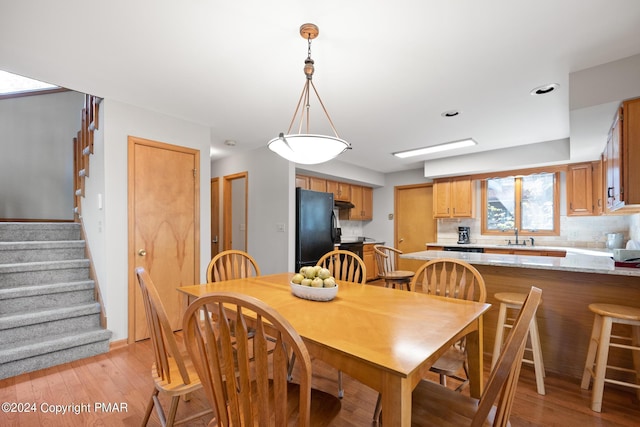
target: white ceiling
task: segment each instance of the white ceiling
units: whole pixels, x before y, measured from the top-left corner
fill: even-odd
[[[300,24],[311,22],[319,25],[320,35],[311,45],[316,67],[314,81],[341,137],[354,146],[340,160],[384,173],[421,167],[425,159],[486,151],[570,138],[569,74],[640,53],[640,0],[400,0],[392,1],[338,0],[261,0],[227,1],[210,0],[14,1],[2,0],[0,11],[0,69],[106,98],[169,114],[210,127],[213,158],[260,147],[288,127],[305,78],[302,71],[308,43],[298,33]],[[401,160],[391,156],[392,152],[457,140],[472,137],[479,143],[476,147],[419,158]],[[549,83],[559,83],[559,90],[544,96],[530,96],[530,89]],[[312,133],[330,132],[320,117],[311,122]],[[457,109],[462,113],[454,118],[442,118],[441,112]],[[225,147],[224,140],[236,140],[236,147]]]

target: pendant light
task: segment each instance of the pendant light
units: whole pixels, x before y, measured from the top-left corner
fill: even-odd
[[[268,143],[269,149],[289,161],[302,164],[317,164],[331,160],[351,147],[349,143],[340,138],[312,80],[314,69],[314,62],[311,58],[311,41],[319,35],[319,28],[314,24],[307,23],[300,26],[300,35],[308,41],[308,55],[305,61],[304,71],[306,79],[302,92],[288,130],[286,134],[282,133]],[[309,132],[310,88],[315,94],[333,131],[335,136],[313,134]],[[299,112],[300,114],[298,132],[292,135],[291,131]],[[305,129],[306,133],[302,133],[303,123],[306,123]]]

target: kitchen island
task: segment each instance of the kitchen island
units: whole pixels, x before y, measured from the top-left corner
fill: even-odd
[[[566,257],[537,256],[445,251],[425,251],[403,254],[400,258],[425,261],[441,258],[451,258],[463,260],[475,266],[483,276],[487,290],[487,302],[493,305],[484,316],[484,349],[486,356],[493,350],[499,303],[492,297],[499,292],[516,292],[527,293],[531,285],[543,289],[543,301],[537,313],[545,371],[581,378],[584,367],[593,320],[593,314],[587,307],[594,302],[636,306],[640,306],[640,269],[615,267],[614,262],[607,253],[571,248],[567,248]],[[628,351],[611,349],[610,363],[632,368],[632,361]]]

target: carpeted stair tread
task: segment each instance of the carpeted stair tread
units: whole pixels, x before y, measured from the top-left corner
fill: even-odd
[[[2,330],[55,321],[58,320],[95,314],[100,312],[100,305],[96,302],[77,306],[58,308],[49,310],[45,310],[23,313],[16,313],[5,315],[0,315],[0,331]]]
[[[95,328],[86,331],[48,336],[9,345],[0,345],[0,373],[2,369],[2,364],[39,355],[56,352],[64,349],[76,347],[90,343],[107,340],[111,337],[111,331],[99,328]]]
[[[6,242],[0,241],[0,264],[6,264],[45,261],[64,260],[84,258],[85,241],[81,240],[65,240],[63,241],[46,241]]]
[[[63,293],[75,291],[93,289],[95,283],[91,280],[84,280],[82,281],[48,284],[28,286],[23,286],[12,288],[0,289],[0,300],[6,299],[10,299],[34,296],[49,295],[59,293]]]

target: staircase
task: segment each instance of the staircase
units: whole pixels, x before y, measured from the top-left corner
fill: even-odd
[[[100,326],[100,305],[94,298],[94,282],[89,279],[89,261],[85,256],[85,242],[80,239],[80,225],[76,223],[0,223],[0,379],[6,378],[107,352],[111,333]]]

